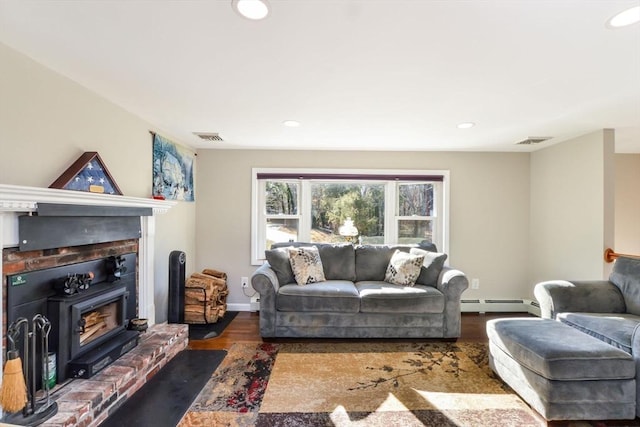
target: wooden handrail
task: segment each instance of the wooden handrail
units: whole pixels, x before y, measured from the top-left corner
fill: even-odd
[[[624,257],[635,258],[640,259],[640,255],[635,255],[623,254],[614,252],[611,248],[607,248],[604,252],[604,258],[605,262],[609,263],[613,262],[616,258],[620,257]]]

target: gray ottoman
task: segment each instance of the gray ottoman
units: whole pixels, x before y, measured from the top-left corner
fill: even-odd
[[[587,420],[634,419],[636,415],[635,365],[632,356],[621,350],[557,321],[537,318],[507,318],[487,321],[491,368],[533,408],[548,420]]]

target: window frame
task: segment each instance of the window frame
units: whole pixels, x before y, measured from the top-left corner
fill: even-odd
[[[435,219],[436,223],[433,239],[436,243],[439,251],[449,253],[449,224],[450,172],[446,170],[333,169],[297,168],[252,168],[251,225],[251,265],[260,265],[264,263],[264,249],[266,245],[266,218],[294,218],[298,220],[298,241],[309,241],[311,229],[311,215],[308,209],[311,205],[311,182],[341,182],[350,181],[343,175],[355,175],[362,176],[357,180],[365,182],[385,184],[385,218],[384,222],[385,236],[385,243],[394,243],[390,238],[397,239],[398,227],[398,222],[403,219]],[[434,183],[434,217],[414,216],[399,216],[397,191],[398,185],[407,182],[423,182],[386,179],[382,180],[378,177],[391,175],[404,176],[442,176],[442,182],[426,181]],[[290,179],[269,179],[300,183],[298,194],[298,215],[267,215],[263,208],[265,200],[266,184],[266,179],[258,179],[258,175],[266,174],[292,174]],[[301,177],[307,175],[323,175],[328,176],[335,175],[338,179],[323,178],[315,179],[294,179],[295,174]],[[372,176],[371,181],[363,177]]]
[[[394,187],[396,192],[394,195],[395,210],[394,223],[395,228],[394,235],[398,238],[399,228],[399,222],[403,220],[433,221],[435,224],[432,239],[436,243],[438,250],[445,251],[444,246],[444,242],[442,234],[444,230],[444,224],[448,223],[440,212],[438,212],[438,207],[443,205],[443,197],[445,192],[442,184],[441,183],[429,181],[433,186],[433,196],[434,200],[433,213],[432,215],[399,215],[400,208],[399,205],[400,199],[397,192],[400,185],[406,185],[416,183],[411,181],[398,181]],[[442,245],[437,244],[442,241]],[[441,245],[444,249],[439,249]]]
[[[288,182],[298,184],[296,205],[297,207],[297,214],[267,214],[265,209],[261,214],[256,211],[252,211],[252,216],[257,214],[259,220],[258,223],[258,235],[263,237],[256,243],[261,247],[266,247],[266,243],[267,219],[297,219],[298,223],[298,233],[299,240],[301,240],[302,220],[302,210],[301,206],[302,198],[302,186],[300,180],[286,179],[273,179],[272,182]],[[258,180],[259,194],[259,198],[264,196],[266,193],[266,180]],[[259,199],[259,206],[265,206],[266,199]]]

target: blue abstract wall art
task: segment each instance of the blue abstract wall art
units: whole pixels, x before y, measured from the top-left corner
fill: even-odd
[[[170,200],[191,201],[195,201],[194,183],[195,153],[163,137],[153,133],[153,196]]]

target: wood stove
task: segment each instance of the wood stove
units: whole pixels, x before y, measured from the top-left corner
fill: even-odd
[[[128,319],[126,313],[127,300],[129,295],[125,285],[102,283],[90,287],[86,292],[82,292],[70,297],[66,296],[56,296],[48,299],[49,318],[54,326],[52,330],[52,347],[57,349],[57,361],[60,368],[59,381],[71,377],[89,378],[137,345],[138,333],[126,330]]]
[[[49,350],[56,353],[57,382],[76,377],[89,378],[138,344],[138,332],[127,330],[128,322],[136,316],[136,253],[129,253],[100,259],[7,276],[7,321],[12,322],[21,317],[29,319],[39,313],[47,317],[51,323]],[[78,277],[84,278],[83,286],[72,286]],[[62,286],[63,281],[70,286]]]

